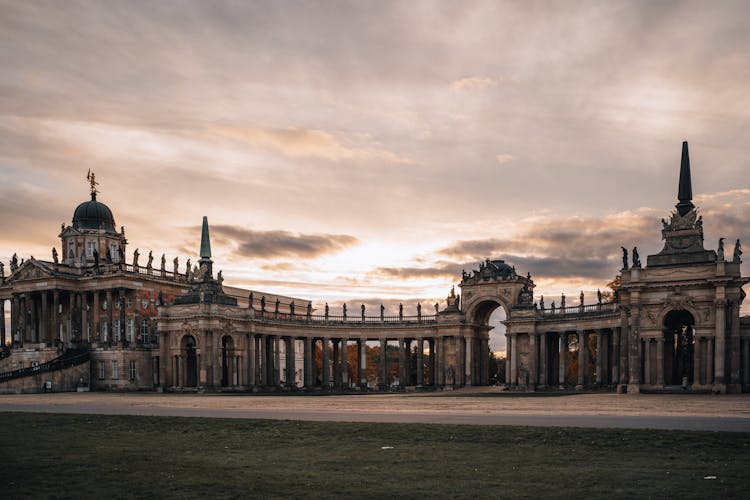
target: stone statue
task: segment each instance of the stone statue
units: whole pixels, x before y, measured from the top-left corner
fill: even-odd
[[[252,291],[249,294],[248,300],[249,302],[249,309],[251,309],[251,311],[254,307],[254,295]]]
[[[58,253],[55,247],[53,247],[52,251],[52,255],[54,264],[59,264]]]
[[[163,252],[161,259],[161,271],[164,272],[165,272],[166,268],[166,258],[164,253]]]
[[[10,273],[13,274],[18,268],[19,267],[18,262],[18,258],[16,253],[14,253],[11,259],[10,264]]]
[[[217,281],[220,287],[221,287],[224,280],[223,275],[223,270],[220,270],[217,275]]]
[[[293,300],[292,300],[289,305],[290,311],[290,316],[294,316],[295,309],[295,305]]]
[[[99,253],[97,249],[95,247],[93,250],[93,256],[95,265],[98,270],[99,264]]]
[[[366,308],[365,304],[363,304],[365,303],[361,304],[361,312],[363,317],[364,317]]]
[[[86,258],[85,251],[82,251],[80,257],[80,263],[81,267],[85,267],[86,265]],[[23,264],[23,261],[22,262]]]
[[[265,295],[263,295],[260,300],[261,306],[261,311],[264,312],[265,312],[266,300]]]
[[[543,294],[541,297],[540,295],[539,308],[542,310],[546,309],[545,308],[544,299]]]
[[[125,259],[124,251],[123,250],[121,246],[118,246],[118,262],[120,263],[124,263]]]
[[[138,248],[136,248],[133,255],[133,267],[138,267],[138,261],[140,253]]]
[[[632,253],[632,261],[633,267],[637,267],[640,268],[641,264],[637,247],[634,247]]]
[[[382,321],[384,318],[384,311],[385,309],[383,304],[381,302],[380,309],[380,317]]]
[[[566,307],[566,298],[564,293],[563,292],[561,296],[561,300],[560,307],[561,309]]]
[[[325,318],[327,319],[329,315],[329,305],[326,301],[324,310]]]
[[[622,257],[623,269],[628,269],[628,253],[626,248],[625,247],[621,247],[622,251]]]
[[[189,257],[186,262],[186,270],[185,272],[186,276],[190,274],[191,268],[191,260]]]
[[[601,289],[597,289],[597,299],[599,304],[603,303],[602,302],[602,294],[600,290]]]
[[[741,257],[742,253],[740,240],[738,239],[737,239],[735,244],[733,256],[733,262],[736,263],[740,263],[741,261]]]
[[[147,265],[147,269],[152,269],[153,257],[152,251],[149,251]]]
[[[399,305],[399,320],[402,320],[403,318],[403,305],[401,302]]]
[[[345,321],[346,320],[347,314],[347,307],[346,303],[344,303],[342,309],[343,313],[343,317]]]
[[[420,317],[421,317],[422,308],[421,303],[418,303],[417,306],[417,316]]]
[[[724,254],[724,238],[719,238],[718,246],[717,251],[717,260],[722,261],[723,261],[725,257]]]
[[[175,257],[173,260],[173,273],[176,275],[180,273],[178,271],[179,267],[179,262],[178,257]]]
[[[275,302],[275,306],[274,311],[275,313],[279,313],[280,301],[278,297],[277,298]]]
[[[106,262],[109,264],[111,264],[113,263],[111,250],[109,249],[111,248],[107,247],[105,255]]]
[[[584,304],[584,292],[582,291],[581,290],[579,298],[580,300],[580,305],[583,306]]]
[[[307,307],[306,314],[308,318],[311,316],[312,312],[312,307],[311,302],[308,302]]]
[[[5,276],[4,271],[4,265],[1,261],[0,264],[0,281],[4,281]]]
[[[551,305],[551,309],[553,313],[554,313],[554,312],[556,308],[556,306],[555,301],[552,301]]]
[[[437,315],[439,312],[439,304],[437,302],[434,304],[435,314]]]

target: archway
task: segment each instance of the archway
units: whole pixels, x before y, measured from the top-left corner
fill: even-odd
[[[234,347],[234,343],[231,336],[224,336],[221,341],[222,343],[222,359],[221,363],[222,369],[221,387],[227,387],[232,385],[233,371],[230,367],[233,355]]]
[[[688,310],[671,310],[664,318],[663,326],[665,340],[664,349],[664,367],[665,385],[679,385],[683,384],[692,385],[694,378],[693,356],[694,350],[694,327],[695,321],[693,316]]]
[[[472,384],[484,384],[507,383],[509,375],[509,362],[510,352],[506,340],[506,329],[504,323],[509,317],[507,306],[499,299],[487,296],[475,301],[467,311],[467,319],[477,326],[477,335],[472,351],[476,353],[471,371],[472,375]],[[517,364],[519,368],[526,366],[528,360],[523,360],[525,349],[517,349],[520,358]],[[520,342],[527,342],[525,338],[518,337]]]
[[[198,371],[197,366],[197,357],[196,342],[194,336],[188,335],[182,338],[182,349],[185,353],[185,387],[197,387],[198,383],[197,376]]]

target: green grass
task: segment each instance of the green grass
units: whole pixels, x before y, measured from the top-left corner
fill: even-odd
[[[465,498],[488,497],[620,497],[747,498],[750,484],[750,433],[623,430],[400,424],[326,423],[231,419],[0,413],[0,498],[130,498],[333,497],[453,497]],[[717,480],[703,479],[712,474]]]

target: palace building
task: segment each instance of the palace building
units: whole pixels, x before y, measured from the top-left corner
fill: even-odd
[[[176,258],[168,269],[165,254],[155,264],[152,251],[142,258],[137,248],[127,263],[125,228],[118,230],[111,210],[97,199],[96,181],[91,173],[91,198],[76,207],[71,224],[60,229],[61,256],[54,248],[50,260],[12,258],[8,276],[0,263],[0,313],[10,312],[10,331],[1,323],[0,392],[29,392],[71,390],[241,391],[400,388],[452,388],[490,383],[489,317],[499,307],[504,308],[507,343],[505,382],[511,390],[610,390],[622,392],[750,392],[750,317],[739,317],[747,278],[741,277],[741,248],[739,240],[725,249],[722,238],[716,250],[704,248],[702,216],[692,202],[691,174],[687,143],[683,143],[677,205],[660,230],[665,248],[642,263],[636,249],[623,251],[623,264],[616,282],[613,299],[569,306],[534,302],[534,281],[502,260],[488,260],[460,279],[461,297],[452,290],[436,314],[396,315],[368,315],[364,305],[353,314],[314,310],[311,301],[224,286],[222,272],[214,273],[208,222],[204,216],[199,259],[193,267],[188,259],[182,272]]]

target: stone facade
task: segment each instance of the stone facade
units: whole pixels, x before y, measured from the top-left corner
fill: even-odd
[[[11,274],[0,283],[0,308],[11,305],[11,332],[0,331],[3,346],[8,341],[0,371],[12,371],[22,363],[45,361],[74,347],[88,349],[90,388],[96,390],[299,390],[408,387],[448,388],[489,384],[489,317],[498,306],[506,310],[507,344],[505,381],[512,390],[599,388],[633,393],[643,391],[750,391],[750,317],[740,318],[739,309],[745,295],[742,288],[749,280],[741,276],[739,240],[731,256],[725,255],[722,242],[716,251],[703,248],[703,222],[692,202],[689,158],[684,144],[677,209],[662,225],[663,250],[642,264],[635,248],[630,265],[625,250],[613,300],[567,306],[534,302],[534,280],[502,260],[487,260],[461,278],[461,297],[452,290],[437,314],[395,315],[366,315],[364,310],[334,315],[314,310],[308,300],[224,287],[222,276],[213,272],[208,224],[204,217],[198,264],[193,268],[166,270],[164,256],[156,267],[150,254],[146,261],[124,262],[125,230],[116,231],[110,209],[98,202],[92,182],[92,200],[78,206],[71,226],[61,228],[62,260],[44,261],[32,258],[22,263],[11,262]]]

